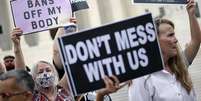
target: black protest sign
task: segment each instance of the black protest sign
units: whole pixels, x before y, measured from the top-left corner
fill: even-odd
[[[89,8],[88,4],[86,0],[71,0],[72,11],[75,12],[80,10],[87,9]]]
[[[167,4],[186,4],[187,2],[187,0],[132,0],[132,3],[154,3]]]
[[[71,16],[72,14],[71,4],[69,0],[11,0],[10,5],[11,3],[11,7],[13,18],[14,23],[16,27],[20,27],[23,31],[24,34],[28,34],[30,33],[37,32],[54,28],[56,28],[65,24]]]
[[[64,36],[58,39],[61,54],[63,63],[68,76],[70,85],[74,95],[80,94],[99,89],[104,87],[104,83],[102,79],[105,75],[109,76],[116,75],[121,82],[136,78],[141,76],[155,72],[163,69],[163,65],[161,56],[160,51],[157,40],[157,36],[155,33],[155,28],[153,23],[151,14],[147,14],[138,17],[129,19],[111,24],[96,28]]]

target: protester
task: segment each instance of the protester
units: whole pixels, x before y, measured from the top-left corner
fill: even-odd
[[[76,31],[77,31],[77,29],[75,30],[69,30],[69,31],[69,32],[65,31],[65,29],[63,28],[59,28],[55,36],[55,38],[53,46],[53,64],[55,65],[56,69],[57,70],[59,75],[59,79],[61,79],[64,75],[65,72],[63,66],[61,62],[60,56],[59,49],[57,41],[57,38],[65,34],[66,33],[67,34],[71,32],[70,31]],[[76,18],[70,18],[70,23],[72,23],[76,24],[77,22]],[[64,27],[66,27],[65,25]]]
[[[31,72],[36,85],[35,90],[34,97],[34,101],[72,101],[73,99],[68,86],[67,79],[66,75],[62,74],[63,77],[59,80],[58,75],[53,65],[45,61],[40,61],[34,65]],[[14,44],[14,51],[16,59],[15,63],[16,67],[16,69],[24,69],[25,65],[25,63],[23,55],[21,48],[20,40],[20,36],[21,36],[23,32],[22,31],[20,28],[15,28],[11,33],[11,38]],[[54,48],[54,54],[53,58],[54,64],[55,66],[61,68],[62,71],[63,66],[60,60],[58,48],[56,44],[57,41],[55,41]],[[85,99],[81,99],[83,98],[87,98],[88,100],[87,96],[78,96],[74,98],[77,101],[88,101]],[[59,30],[57,33],[56,38],[64,34],[64,32],[65,32],[63,28],[59,28]],[[75,23],[76,20],[73,18],[69,20],[71,23]]]
[[[6,55],[8,56],[5,56],[3,60],[4,60],[4,64],[6,68],[7,71],[15,69],[15,57],[11,55]],[[30,70],[28,66],[26,66],[26,69],[29,73],[30,71]]]
[[[8,55],[3,58],[4,62],[4,64],[6,68],[7,71],[12,70],[15,68],[14,61],[15,57],[11,55]]]
[[[31,75],[26,71],[22,70],[12,70],[10,71],[9,71],[3,74],[2,75],[0,78],[0,101],[32,101],[33,97],[34,87],[34,82]]]
[[[106,91],[111,89],[107,89],[105,88],[103,89],[102,89],[96,93],[97,92],[91,92],[78,96],[77,96],[74,98],[78,101],[95,101],[97,99],[99,101],[111,101],[111,97],[108,95],[110,91]],[[66,73],[64,76],[64,71],[63,66],[60,59],[60,56],[58,48],[59,48],[58,45],[57,40],[54,40],[53,51],[53,60],[54,58],[53,62],[61,78],[62,76],[66,77]],[[56,33],[55,39],[65,34],[69,34],[69,33],[77,31],[77,29],[75,30],[63,28],[59,28],[57,34]],[[77,20],[75,18],[71,18],[70,21],[72,23],[76,24]],[[66,83],[67,83],[67,80],[62,80]],[[108,78],[107,80],[104,81],[107,82],[108,82]],[[74,25],[72,24],[67,24],[70,25]],[[66,27],[65,25],[64,27]],[[108,84],[110,84],[109,82]],[[97,97],[99,98],[96,98]]]
[[[43,61],[39,61],[33,68],[32,74],[36,84],[36,91],[35,96],[34,94],[35,100],[33,101],[72,101],[73,97],[72,97],[70,92],[69,89],[64,89],[64,87],[68,84],[60,83],[63,81],[58,82],[58,75],[54,67],[54,66],[47,62]],[[45,100],[39,100],[41,99],[47,99]],[[68,80],[66,79],[61,79],[64,80]]]
[[[196,101],[196,97],[191,79],[187,69],[189,63],[189,65],[190,65],[194,59],[199,49],[201,40],[201,32],[199,26],[199,25],[195,16],[195,4],[194,0],[189,0],[187,6],[186,6],[189,17],[190,26],[191,32],[191,38],[190,42],[183,52],[180,52],[177,44],[178,40],[176,39],[174,29],[174,25],[171,21],[164,19],[160,19],[156,21],[156,26],[158,31],[158,35],[161,49],[162,51],[164,63],[165,65],[164,70],[142,77],[133,80],[134,83],[130,86],[129,91],[129,101]]]
[[[34,98],[33,101],[72,101],[73,99],[73,98],[68,88],[67,80],[66,76],[62,76],[64,77],[59,81],[58,80],[58,75],[53,65],[45,61],[40,61],[35,64],[35,66],[31,69],[33,69],[31,72],[36,85],[34,94]],[[14,50],[16,59],[15,63],[16,67],[16,69],[25,69],[25,63],[23,55],[21,48],[20,39],[20,34],[21,36],[23,32],[22,31],[20,28],[15,28],[11,33],[11,38],[14,44]],[[54,60],[58,61],[55,59],[54,59]]]
[[[53,46],[53,63],[56,68],[56,69],[59,74],[59,79],[63,80],[62,81],[62,83],[67,84],[69,83],[67,83],[67,79],[62,63],[60,59],[59,46],[58,48],[57,38],[65,34],[67,34],[71,32],[77,31],[77,28],[76,30],[72,30],[66,31],[65,28],[59,28],[56,34]],[[83,94],[85,95],[77,96],[76,95],[75,100],[78,101],[88,101],[89,99],[87,95],[89,94]],[[77,22],[76,18],[70,18],[70,23],[72,23],[76,24]],[[69,87],[67,86],[63,87],[66,89],[69,89]],[[64,27],[66,27],[65,25]]]

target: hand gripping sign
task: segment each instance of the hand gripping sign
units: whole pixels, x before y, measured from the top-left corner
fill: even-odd
[[[23,30],[24,34],[28,34],[30,33],[37,32],[54,28],[61,26],[67,22],[68,20],[72,15],[71,5],[69,1],[70,0],[13,0],[10,2],[14,23],[16,27],[20,27]]]
[[[87,30],[80,32],[75,33],[71,33],[58,39],[62,61],[65,69],[69,78],[68,82],[72,91],[74,95],[78,95],[84,93],[102,88],[104,87],[104,83],[102,79],[105,75],[110,76],[114,75],[122,82],[152,73],[163,69],[163,64],[159,46],[156,33],[155,34],[155,29],[151,14],[147,14],[134,18],[132,18],[122,21],[106,25],[96,28]]]

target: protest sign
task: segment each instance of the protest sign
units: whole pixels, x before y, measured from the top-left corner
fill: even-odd
[[[80,10],[87,9],[89,8],[88,4],[86,0],[71,0],[72,11],[75,12]]]
[[[187,2],[187,0],[132,0],[132,3],[154,3],[167,4],[186,4]]]
[[[134,18],[132,18],[122,21],[106,25],[96,28],[75,33],[72,33],[65,36],[60,37],[58,40],[60,51],[61,56],[63,64],[68,76],[71,89],[74,95],[78,95],[84,93],[102,88],[104,87],[104,83],[102,79],[105,75],[109,76],[116,75],[120,82],[126,81],[132,79],[148,74],[158,71],[163,69],[163,64],[159,46],[157,39],[157,35],[155,32],[155,28],[153,23],[151,14],[147,14]]]
[[[16,27],[20,27],[23,30],[24,34],[28,34],[30,33],[37,32],[49,29],[58,27],[64,24],[65,22],[66,24],[69,18],[70,18],[72,14],[71,5],[69,0],[13,0],[10,2],[14,23]]]

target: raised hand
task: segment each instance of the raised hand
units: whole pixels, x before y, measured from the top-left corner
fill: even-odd
[[[98,90],[97,93],[104,95],[105,95],[115,92],[120,89],[119,80],[118,81],[117,77],[113,76],[112,75],[110,80],[110,78],[106,76],[103,80],[104,80],[105,86],[105,88]]]
[[[20,36],[22,35],[23,31],[19,28],[14,28],[10,34],[11,39],[15,45],[19,45],[20,43]]]
[[[195,15],[195,1],[193,0],[188,0],[188,3],[186,7],[187,11],[189,15]]]
[[[76,18],[72,17],[71,17],[69,21],[71,22],[69,23],[75,23],[76,25],[77,21]]]

